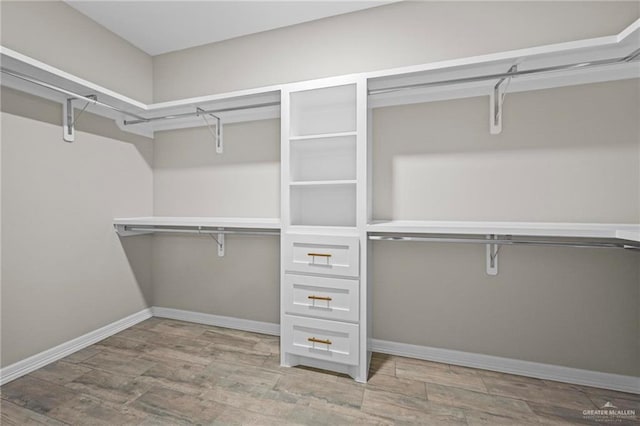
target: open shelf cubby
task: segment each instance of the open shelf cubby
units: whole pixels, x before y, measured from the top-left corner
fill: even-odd
[[[290,127],[290,137],[294,138],[304,136],[331,134],[335,133],[352,132],[356,130],[356,88],[354,84],[340,86],[302,91],[291,94],[290,102],[291,106]]]
[[[344,185],[318,185],[290,186],[291,208],[291,224],[309,226],[356,226],[356,184],[346,184]]]
[[[356,136],[342,136],[338,137],[299,140],[291,142],[290,149],[291,160],[290,165],[290,172],[291,180],[296,182],[305,181],[346,180],[356,180]]]

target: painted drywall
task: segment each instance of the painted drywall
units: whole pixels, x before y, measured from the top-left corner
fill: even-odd
[[[370,9],[175,52],[154,56],[154,98],[160,101],[344,74],[376,70],[523,48],[541,45],[616,34],[640,16],[640,2],[558,2],[498,2],[405,1]]]
[[[640,80],[632,79],[620,81],[508,94],[505,99],[502,134],[489,134],[489,101],[483,97],[375,109],[373,115],[373,149],[374,219],[402,219],[565,222],[637,223],[640,216],[640,164],[638,160],[640,131]]]
[[[224,154],[216,154],[213,138],[206,127],[157,133],[154,147],[154,213],[159,216],[221,216],[278,218],[280,210],[279,184],[280,180],[280,124],[278,119],[224,125]],[[154,305],[269,322],[279,322],[279,237],[226,236],[225,257],[217,257],[216,243],[209,237],[185,237],[156,235],[153,244]]]
[[[151,237],[142,237],[120,240],[114,231],[112,224],[113,217],[152,215],[152,140],[138,137],[132,143],[96,134],[96,130],[105,129],[116,132],[105,119],[86,114],[78,124],[75,143],[63,142],[61,123],[49,123],[47,117],[61,119],[61,106],[15,92],[3,89],[1,123],[2,179],[2,241],[2,299],[1,303],[2,367],[6,366],[151,306]],[[13,114],[21,111],[30,111],[27,117]]]
[[[224,125],[224,154],[216,154],[214,138],[206,127],[160,132],[156,134],[154,146],[154,211],[157,216],[191,216],[256,217],[279,218],[280,206],[279,186],[280,178],[280,120],[261,120],[250,122]]]
[[[505,104],[503,133],[499,135],[489,135],[487,98],[475,98],[375,109],[373,117],[374,212],[377,219],[558,221],[620,223],[638,223],[640,176],[640,80],[635,79],[522,93],[508,94]],[[479,353],[620,374],[640,375],[640,329],[637,318],[640,310],[640,260],[637,253],[618,250],[524,247],[502,247],[499,256],[499,274],[493,278],[485,273],[485,246],[449,244],[374,242],[373,247],[373,324],[374,338]]]
[[[153,305],[172,308],[272,323],[279,323],[279,294],[280,262],[279,252],[280,242],[278,236],[252,236],[230,235],[225,236],[225,257],[218,257],[216,242],[208,236],[184,236],[164,235],[154,237],[153,246]]]
[[[379,339],[458,350],[625,375],[640,375],[638,308],[640,304],[640,275],[638,269],[638,253],[613,250],[531,247],[503,247],[499,255],[499,274],[494,277],[485,274],[485,247],[477,245],[375,242],[373,246],[373,334]]]
[[[77,124],[76,142],[70,144],[62,141],[61,117],[62,109],[60,105],[2,88],[2,226],[2,297],[1,330],[2,338],[1,365],[6,366],[146,308],[151,304],[151,237],[119,240],[112,228],[112,217],[150,215],[153,210],[152,140],[121,132],[112,121],[85,112]],[[152,62],[149,56],[60,1],[1,1],[0,6],[0,40],[2,45],[146,103],[152,101]]]
[[[4,46],[63,70],[143,102],[151,102],[153,86],[152,81],[152,58],[145,53],[61,1],[4,1],[0,2],[0,42]]]

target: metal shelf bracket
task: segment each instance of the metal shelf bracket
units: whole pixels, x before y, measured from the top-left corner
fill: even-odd
[[[206,125],[213,137],[215,142],[216,148],[216,154],[223,154],[223,145],[222,126],[220,117],[208,112],[201,108],[196,108],[196,115],[202,117]],[[211,125],[205,116],[209,115],[216,120],[216,127],[215,132],[212,128]]]
[[[224,257],[225,253],[225,243],[224,228],[219,228],[219,232],[216,237],[215,235],[214,237],[214,233],[210,232],[211,231],[206,232],[216,243],[217,247],[217,251],[218,257]],[[198,228],[198,232],[202,234],[202,230],[200,226]]]
[[[74,98],[67,98],[65,103],[63,105],[63,137],[64,141],[68,142],[72,142],[75,140],[74,119],[73,113],[74,111],[73,106],[73,102]]]
[[[81,97],[88,100],[76,117],[74,113],[73,101],[78,98],[68,97],[63,104],[63,139],[67,142],[74,142],[75,138],[75,125],[80,116],[92,102],[94,104],[98,101],[97,95],[89,95]]]
[[[486,271],[488,275],[494,276],[498,274],[498,254],[501,247],[497,244],[486,244]],[[498,239],[498,235],[487,235],[487,240],[493,240]]]
[[[225,255],[225,236],[223,233],[219,233],[217,237],[218,249],[218,257],[224,257]]]
[[[513,77],[507,75],[501,78],[496,84],[490,95],[489,102],[490,100],[490,134],[500,134],[502,130],[502,120],[503,106],[507,89],[512,78]],[[508,71],[507,74],[516,73],[518,70],[517,65],[513,65]]]

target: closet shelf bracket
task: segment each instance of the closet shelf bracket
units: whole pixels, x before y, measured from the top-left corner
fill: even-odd
[[[91,104],[96,104],[98,100],[97,95],[87,95],[82,97],[83,100],[87,100],[86,104],[75,117],[74,110],[73,101],[79,98],[68,97],[63,104],[63,139],[67,142],[73,142],[75,139],[75,126],[79,117],[86,109]]]
[[[64,141],[69,142],[73,142],[75,139],[75,132],[73,122],[73,102],[74,98],[67,98],[65,103],[63,105],[63,137]]]
[[[198,107],[196,110],[196,115],[202,117],[206,125],[213,137],[215,142],[216,150],[217,154],[223,154],[223,147],[222,126],[220,117],[217,116]],[[213,130],[211,125],[207,119],[207,115],[213,117],[216,121],[215,127],[215,131]]]
[[[220,233],[218,233],[216,237],[212,232],[207,232],[208,235],[216,242],[217,246],[217,251],[218,257],[224,257],[225,253],[225,237],[223,232],[221,232],[225,230],[223,228],[219,228]],[[198,227],[199,232],[201,232],[201,227]]]
[[[498,274],[498,254],[500,250],[500,245],[499,244],[486,244],[486,274],[494,276]],[[498,239],[498,235],[487,235],[487,240],[493,240]]]
[[[490,100],[490,134],[500,134],[502,130],[502,124],[503,106],[507,89],[512,78],[511,74],[517,73],[518,69],[517,65],[512,65],[505,75],[499,79],[490,95],[489,102]]]

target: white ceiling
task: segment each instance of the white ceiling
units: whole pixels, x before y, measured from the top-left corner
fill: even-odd
[[[291,25],[378,6],[393,1],[343,1],[339,0],[327,1],[300,0],[294,1],[223,1],[219,0],[199,1],[87,1],[67,0],[68,4],[90,18],[149,54],[155,55]]]

